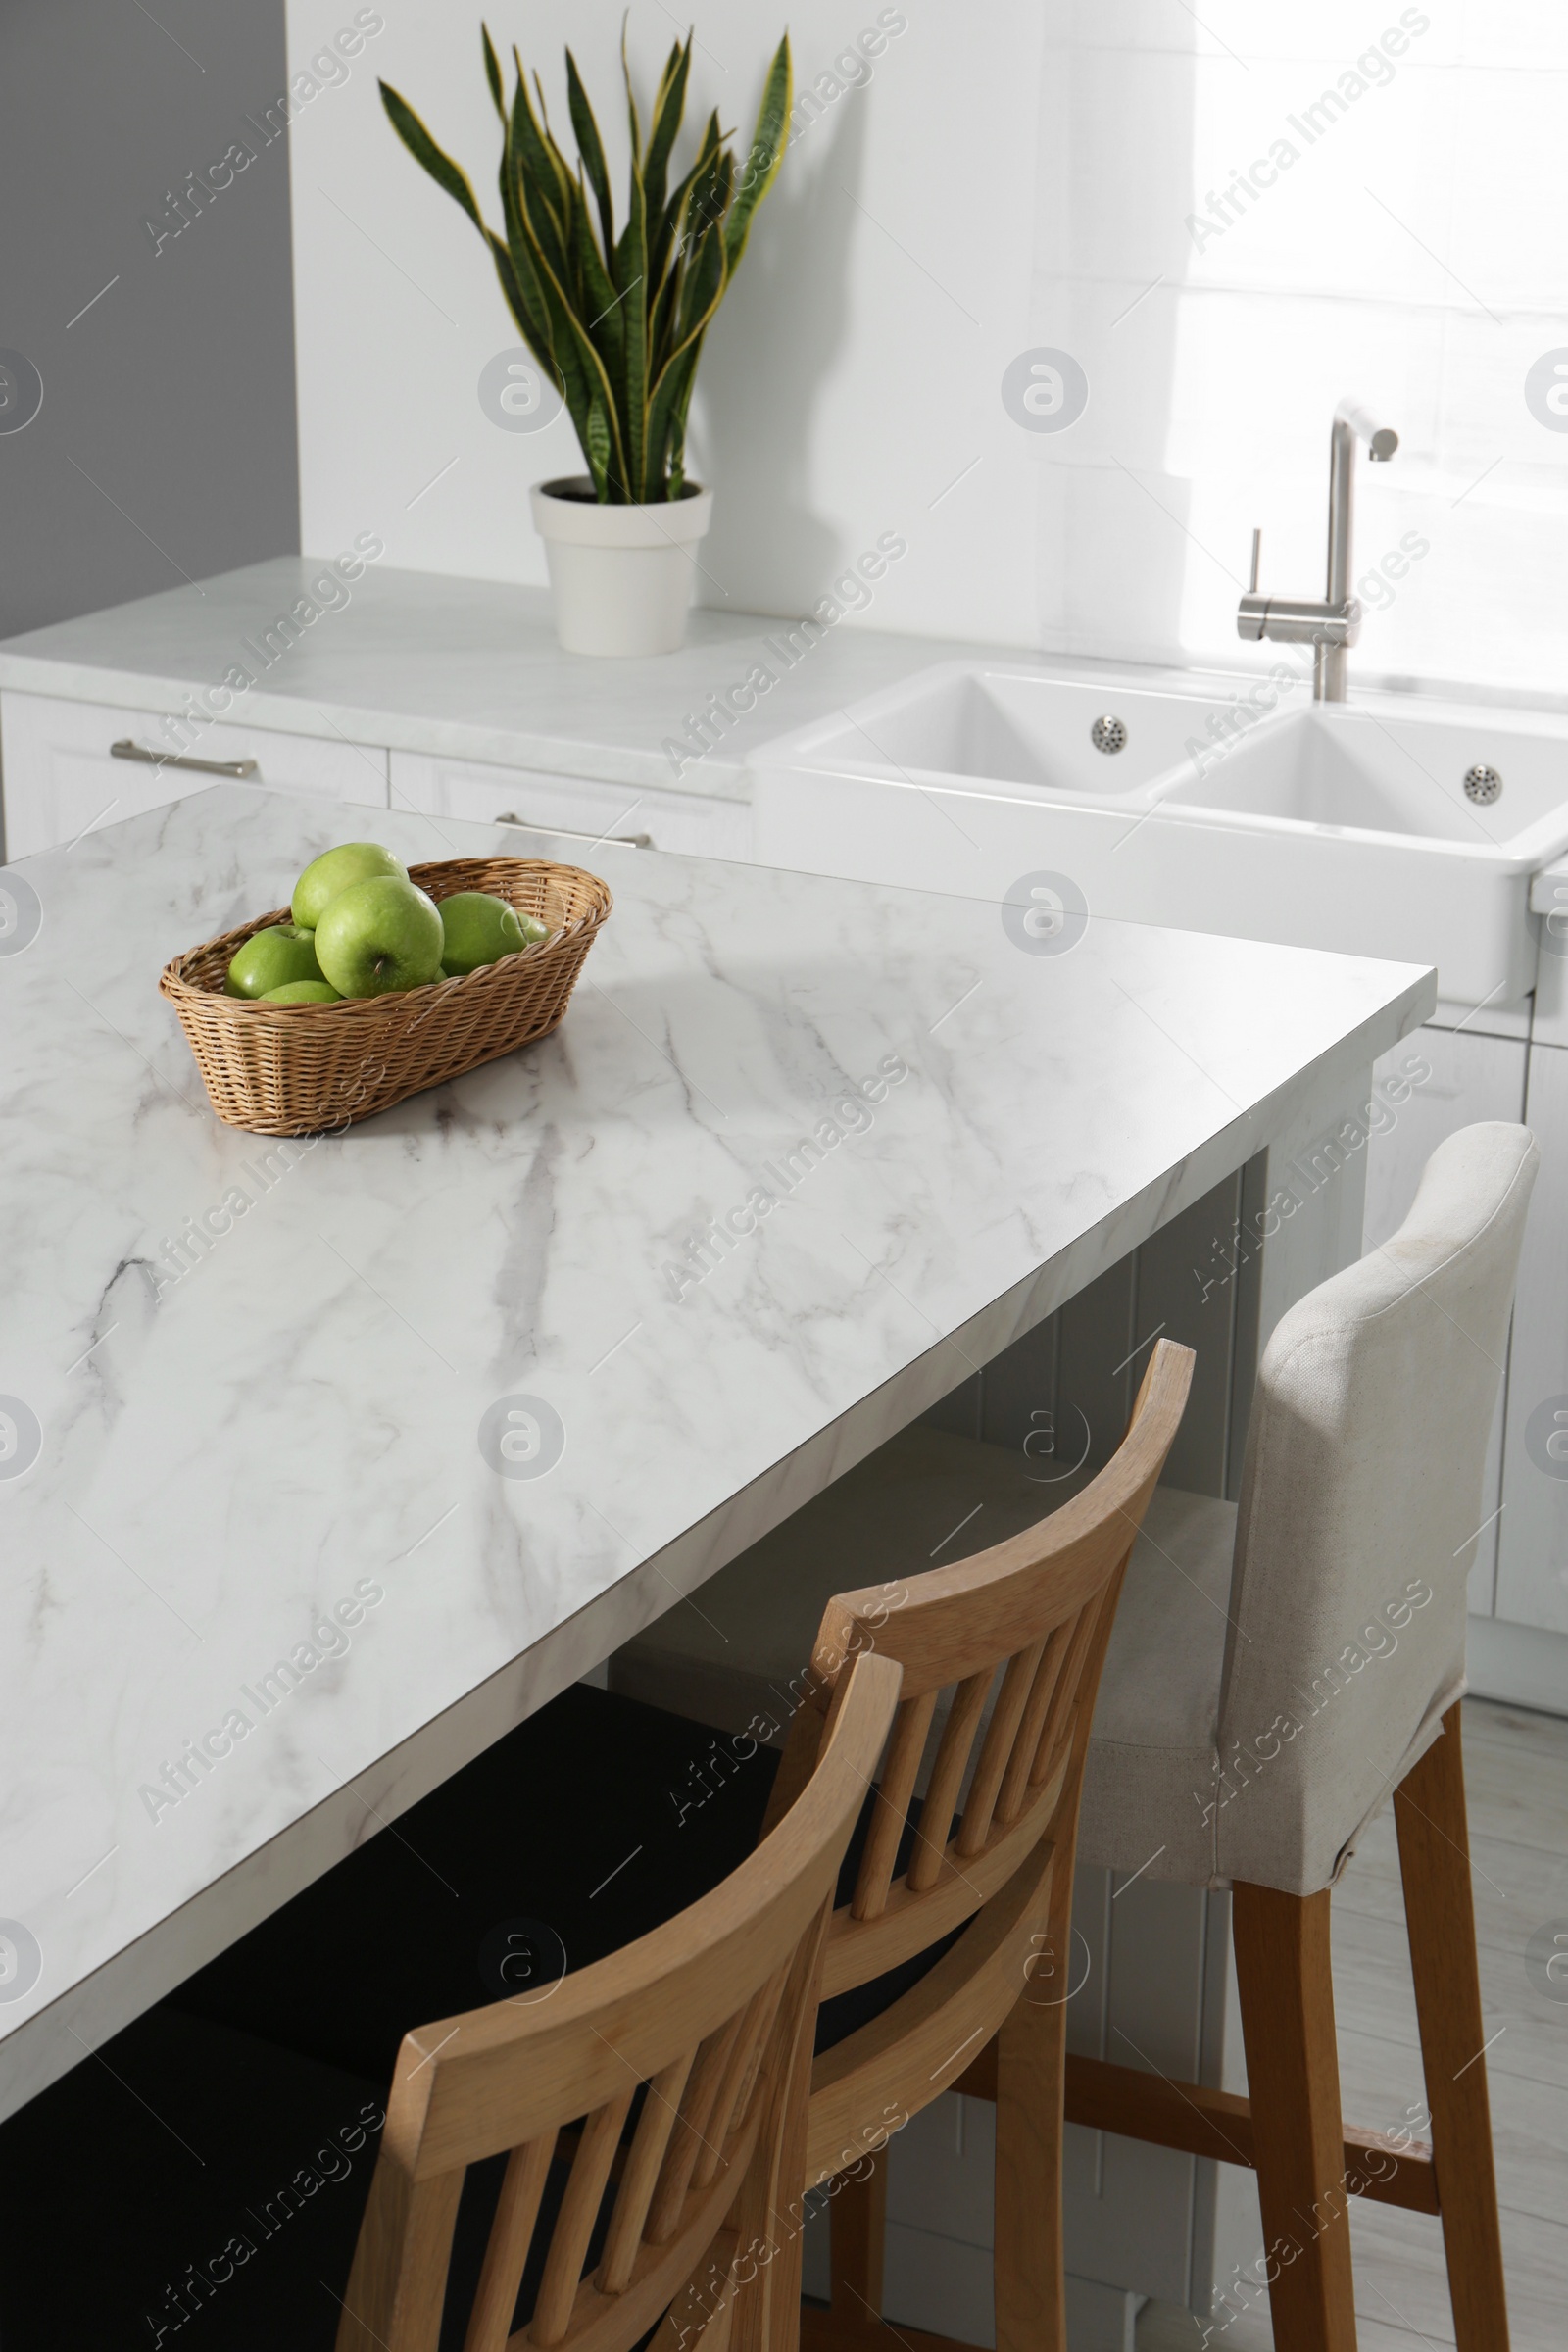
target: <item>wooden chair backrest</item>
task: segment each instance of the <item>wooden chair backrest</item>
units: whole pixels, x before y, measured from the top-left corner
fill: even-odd
[[[893,1659],[865,1655],[835,1691],[819,1764],[791,1812],[727,1880],[677,1917],[524,2007],[507,2000],[411,2032],[400,2049],[382,2142],[337,2338],[338,2352],[437,2352],[458,2206],[468,2165],[506,2152],[508,2159],[464,2352],[627,2352],[656,2323],[728,2224],[777,2231],[776,2211],[799,2185],[781,2181],[777,2161],[792,2091],[804,2100],[809,2011],[824,1924],[839,1868],[889,1731],[901,1677]],[[552,2227],[532,2318],[518,2333],[511,2326],[564,2128],[581,2123],[560,2145],[570,2171]],[[593,2276],[582,2275],[598,2225],[608,2230]],[[638,2091],[646,2092],[628,2143],[622,2137]]]
[[[823,1960],[823,1998],[858,1985],[925,1948],[968,1918],[1004,1886],[1052,1823],[1065,1794],[1074,1810],[1102,1657],[1126,1564],[1185,1408],[1195,1359],[1191,1350],[1163,1339],[1155,1344],[1121,1446],[1086,1489],[1020,1535],[951,1566],[928,1570],[901,1585],[845,1592],[828,1603],[767,1818],[779,1819],[807,1779],[845,1666],[869,1653],[896,1659],[903,1670],[902,1691],[851,1902],[835,1913]],[[946,1692],[951,1699],[905,1866],[899,1863],[938,1700]]]

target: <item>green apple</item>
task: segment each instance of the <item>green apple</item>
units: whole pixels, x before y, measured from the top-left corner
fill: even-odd
[[[353,883],[333,896],[316,932],[316,951],[321,973],[342,996],[362,998],[404,991],[430,983],[438,976],[444,944],[441,917],[434,901],[406,877],[384,875]]]
[[[380,844],[369,842],[354,842],[338,846],[318,858],[302,872],[295,885],[291,910],[296,924],[315,929],[330,901],[343,890],[368,879],[385,877],[408,880],[404,864]]]
[[[547,936],[546,927],[527,915],[521,915],[505,900],[496,895],[469,891],[455,893],[439,902],[444,937],[443,963],[448,972],[466,974]]]
[[[254,934],[236,953],[229,965],[225,983],[225,994],[255,1001],[279,987],[294,981],[320,980],[321,975],[315,949],[314,932],[293,922],[270,926]]]
[[[286,1005],[334,1004],[343,1001],[339,992],[322,979],[307,979],[284,984],[267,993],[261,1002]]]

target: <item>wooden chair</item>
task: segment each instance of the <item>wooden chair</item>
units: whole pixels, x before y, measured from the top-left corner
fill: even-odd
[[[663,2352],[709,2333],[712,2352],[733,2334],[746,2352],[794,2352],[809,2036],[818,1955],[837,1877],[894,1717],[901,1672],[892,1659],[866,1655],[841,1678],[818,1768],[789,1817],[696,1899],[593,1964],[404,2036],[389,2096],[386,2072],[364,2073],[275,2037],[294,2013],[248,1974],[238,2022],[161,2003],[0,2127],[0,2341],[35,2352],[138,2344],[201,2343],[346,2352],[624,2352],[658,2327]],[[368,1912],[357,1903],[292,1921],[307,1987],[340,1946],[374,1992],[379,1950],[422,1926],[412,1911]],[[530,1885],[526,1807],[541,1804],[540,1754],[569,1774],[572,1749],[534,1742],[510,1785],[514,1808],[486,1814],[488,1841],[523,1849],[505,1897]],[[466,1983],[474,1978],[471,1911],[460,1932]],[[756,2285],[775,2277],[790,2286],[770,2303]],[[261,1958],[281,1966],[288,1955],[270,1939]]]
[[[892,1722],[901,1674],[890,1656],[859,1655],[836,1682],[819,1754],[793,1806],[735,1872],[700,1901],[618,1953],[561,1981],[549,1998],[521,2006],[505,2001],[420,2029],[404,2039],[337,2339],[337,2352],[437,2352],[458,2209],[468,2166],[507,2151],[507,2164],[464,2352],[629,2352],[685,2289],[683,2320],[662,2319],[668,2352],[700,2331],[711,2352],[734,2336],[750,2352],[789,2352],[798,2298],[801,2160],[811,1999],[831,1890]],[[531,2319],[520,2332],[511,2328],[520,2283],[541,2226],[549,2247]],[[552,2164],[569,2147],[570,2173],[553,2223],[540,2224]],[[605,2232],[597,2268],[583,2276],[595,2230]],[[628,2142],[622,2139],[639,2096],[642,2104]]]
[[[884,2169],[874,2157],[891,2131],[954,2085],[973,2058],[999,2035],[996,2259],[997,2344],[1004,2352],[1065,2347],[1060,2200],[1066,1962],[1079,1794],[1096,1692],[1127,1559],[1183,1414],[1195,1360],[1190,1350],[1163,1340],[1155,1346],[1121,1447],[1090,1485],[1054,1514],[996,1547],[898,1585],[843,1593],[828,1604],[769,1807],[768,1822],[782,1821],[811,1772],[849,1662],[870,1650],[900,1663],[903,1691],[850,1901],[833,1911],[822,1955],[822,1999],[864,1986],[961,1930],[933,1967],[867,2022],[814,2060],[804,2167],[807,2189],[834,2180],[832,2310],[802,2314],[803,2344],[845,2347],[879,2329]],[[916,1792],[940,1699],[947,1708],[922,1799]]]

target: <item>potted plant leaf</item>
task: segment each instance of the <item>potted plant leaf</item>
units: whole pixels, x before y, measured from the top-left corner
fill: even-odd
[[[645,136],[621,41],[631,148],[626,219],[617,230],[603,140],[571,51],[565,53],[568,107],[579,157],[570,166],[553,134],[537,74],[532,88],[514,46],[515,88],[508,105],[500,64],[486,26],[482,28],[484,68],[504,134],[499,181],[505,235],[486,225],[466,174],[441,150],[400,93],[379,83],[388,119],[412,155],[469,217],[489,247],[507,303],[527,347],[565,402],[589,470],[534,487],[533,517],[545,543],[561,642],[570,652],[636,656],[672,650],[682,642],[696,566],[693,549],[710,525],[712,493],[685,475],[687,417],[704,336],[740,265],[753,218],[777,173],[786,138],[792,97],[789,38],[783,37],[768,69],[752,145],[742,164],[712,112],[687,169],[670,184],[692,60],[693,36],[670,49]]]

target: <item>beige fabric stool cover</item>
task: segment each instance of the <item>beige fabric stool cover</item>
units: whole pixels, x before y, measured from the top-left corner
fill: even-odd
[[[1298,1301],[1273,1331],[1257,1378],[1239,1507],[1164,1491],[1156,1494],[1128,1572],[1102,1679],[1085,1778],[1080,1861],[1188,1883],[1250,1882],[1303,1896],[1328,1886],[1396,1783],[1439,1735],[1441,1715],[1464,1690],[1466,1579],[1481,1522],[1483,1479],[1537,1149],[1526,1128],[1486,1122],[1452,1135],[1430,1157],[1407,1221],[1390,1241]]]

